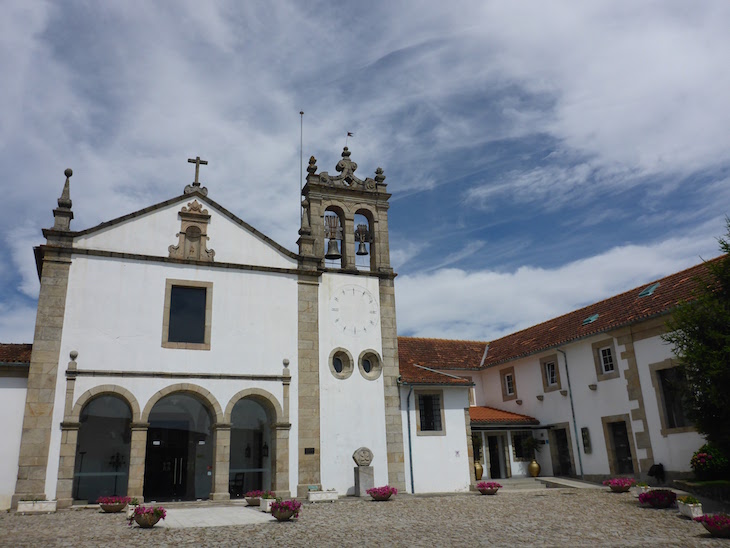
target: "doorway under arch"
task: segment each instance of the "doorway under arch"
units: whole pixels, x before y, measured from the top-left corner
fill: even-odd
[[[126,496],[128,486],[131,433],[132,411],[128,403],[123,399],[115,395],[105,394],[91,399],[83,408],[79,416],[79,427],[76,451],[75,470],[72,489],[73,499],[85,500],[93,504],[100,496]]]
[[[271,421],[264,407],[258,402],[251,398],[242,398],[234,406],[231,413],[231,425],[229,489],[232,498],[239,498],[247,492],[255,490],[272,490],[272,477],[271,464],[274,460],[274,444],[271,437]]]
[[[157,401],[149,414],[145,465],[144,494],[145,500],[193,500],[209,498],[212,489],[213,471],[213,449],[214,442],[212,430],[213,419],[209,410],[199,399],[189,393],[172,393]]]

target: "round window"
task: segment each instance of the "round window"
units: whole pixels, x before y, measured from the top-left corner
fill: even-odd
[[[354,366],[354,361],[349,353],[345,350],[341,348],[337,348],[330,353],[329,365],[331,373],[337,378],[342,379],[347,379],[352,373]]]
[[[362,376],[368,380],[375,380],[380,377],[382,369],[382,363],[378,354],[372,350],[366,350],[360,355],[359,362],[359,369]]]

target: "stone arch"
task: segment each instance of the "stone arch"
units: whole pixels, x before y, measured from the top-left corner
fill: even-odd
[[[126,389],[116,385],[107,384],[97,386],[90,389],[83,393],[78,399],[72,410],[69,418],[69,422],[79,422],[81,411],[89,402],[97,397],[104,395],[110,395],[117,396],[124,400],[129,405],[132,412],[132,422],[140,422],[140,408],[136,399],[132,393]]]
[[[231,398],[226,408],[223,418],[225,423],[230,423],[233,409],[237,402],[244,398],[249,398],[261,404],[267,412],[273,415],[272,425],[283,421],[283,413],[282,408],[275,396],[264,390],[257,388],[249,388],[240,391]]]
[[[151,397],[147,403],[141,415],[140,422],[148,422],[150,413],[157,402],[167,395],[178,392],[197,395],[203,404],[213,415],[216,423],[222,423],[224,416],[220,405],[211,392],[197,385],[185,383],[176,384],[168,386],[160,390]]]

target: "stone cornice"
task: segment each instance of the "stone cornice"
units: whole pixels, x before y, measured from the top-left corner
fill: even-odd
[[[277,381],[281,382],[290,379],[290,376],[259,374],[237,374],[186,372],[146,371],[95,370],[78,370],[65,372],[67,377],[116,377],[139,378],[163,378],[196,379],[229,380]]]

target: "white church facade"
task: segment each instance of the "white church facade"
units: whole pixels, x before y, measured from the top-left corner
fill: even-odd
[[[581,310],[552,321],[490,343],[396,337],[394,274],[389,258],[387,186],[380,167],[372,178],[359,179],[346,147],[333,175],[318,171],[314,157],[308,163],[297,254],[280,246],[214,201],[198,180],[199,157],[194,181],[178,196],[82,231],[71,231],[72,211],[70,169],[50,227],[35,254],[41,283],[33,345],[0,345],[0,408],[4,411],[0,508],[14,507],[19,500],[53,500],[59,508],[113,493],[148,500],[225,500],[255,489],[274,490],[278,496],[305,496],[310,489],[334,489],[341,495],[355,494],[353,453],[364,446],[372,450],[373,483],[415,493],[461,491],[472,489],[480,466],[486,479],[525,476],[528,471],[520,440],[533,435],[548,449],[537,454],[544,474],[599,479],[610,474],[645,475],[652,464],[661,463],[670,474],[687,473],[691,454],[703,440],[681,416],[667,389],[674,363],[671,350],[659,340],[665,315],[686,295],[691,282],[661,283],[636,306],[652,305],[640,315],[624,297],[591,313],[598,317],[584,325]],[[612,353],[608,370],[606,348]]]

